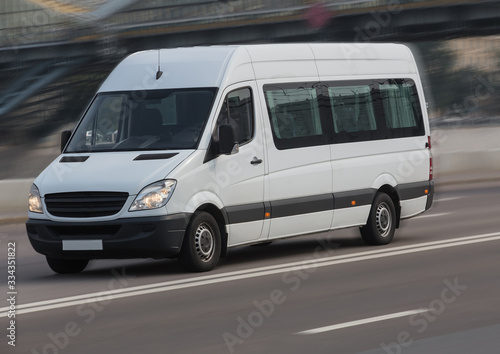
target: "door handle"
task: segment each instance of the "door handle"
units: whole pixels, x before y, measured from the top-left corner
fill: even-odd
[[[262,163],[263,161],[263,160],[256,157],[255,156],[251,162],[249,162],[253,165],[256,165]]]

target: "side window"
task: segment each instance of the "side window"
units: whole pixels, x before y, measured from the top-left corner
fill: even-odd
[[[377,92],[375,83],[368,81],[342,81],[328,83],[328,95],[330,102],[331,113],[335,137],[335,142],[340,143],[382,139],[382,131],[380,121],[380,110],[376,104],[376,96]]]
[[[275,144],[278,149],[285,149],[327,144],[327,137],[323,135],[323,129],[320,114],[320,106],[316,88],[306,84],[264,85],[264,90],[267,108],[271,124],[273,136]]]
[[[353,133],[348,140],[353,141],[357,140],[356,133],[365,132],[375,133],[377,130],[377,125],[372,96],[372,89],[371,85],[363,85],[361,84],[357,85],[328,87],[334,126],[334,131],[338,134]]]
[[[344,143],[395,138],[424,135],[423,119],[418,95],[414,81],[410,79],[389,79],[387,80],[364,80],[331,82],[327,83],[331,115],[333,121],[334,141],[338,143]]]
[[[253,136],[254,125],[253,106],[251,90],[247,88],[237,90],[233,91],[226,96],[224,103],[217,120],[216,134],[218,134],[218,127],[223,124],[230,124],[235,128],[236,138],[240,145],[245,143],[251,140]]]
[[[413,80],[387,80],[379,85],[380,94],[385,115],[385,120],[390,137],[394,138],[420,135],[424,134],[423,120],[417,91]]]

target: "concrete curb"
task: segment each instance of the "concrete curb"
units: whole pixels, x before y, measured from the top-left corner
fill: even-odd
[[[452,153],[440,154],[435,154],[434,159],[435,173],[443,175],[455,175],[475,173],[490,173],[497,172],[500,177],[500,149],[494,149],[496,150],[480,151],[461,151]]]
[[[22,215],[17,216],[13,215],[11,216],[7,216],[1,215],[0,218],[0,225],[17,224],[24,224],[28,219],[29,218],[25,215],[21,216]]]
[[[473,174],[472,173],[466,174],[468,173],[452,175],[439,176],[435,178],[435,182],[437,186],[446,186],[464,184],[469,184],[491,182],[500,182],[500,171],[494,173],[490,172],[477,173]]]

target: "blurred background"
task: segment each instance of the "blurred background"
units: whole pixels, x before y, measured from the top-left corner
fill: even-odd
[[[303,0],[11,0],[1,0],[0,5],[0,182],[13,179],[32,179],[59,154],[59,132],[74,126],[102,81],[118,62],[127,55],[138,50],[184,46],[247,43],[318,42],[347,42],[359,45],[370,42],[400,42],[410,45],[418,59],[425,86],[433,135],[436,176],[453,180],[477,177],[478,173],[489,178],[499,178],[500,160],[500,2],[496,1],[424,0],[327,0],[320,2]]]

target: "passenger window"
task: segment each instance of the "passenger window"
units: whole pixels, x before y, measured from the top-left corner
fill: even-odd
[[[344,143],[424,135],[425,132],[418,94],[413,79],[389,79],[385,80],[340,81],[328,83],[328,94],[333,122],[334,139],[335,143]]]
[[[377,125],[375,117],[370,87],[367,85],[329,87],[329,98],[330,96],[335,133],[347,132],[350,133],[354,132],[373,131],[377,130]]]
[[[391,137],[402,137],[420,135],[424,135],[424,130],[422,122],[422,115],[417,91],[413,80],[388,80],[379,85],[380,93],[385,115],[385,121]]]
[[[316,88],[306,85],[287,84],[285,85],[265,85],[264,89],[267,107],[271,123],[275,144],[278,149],[284,149],[325,144],[327,139],[323,135],[323,131],[320,113],[319,102]]]
[[[227,95],[217,120],[216,136],[218,133],[218,127],[223,124],[228,124],[233,126],[235,130],[237,142],[241,145],[251,140],[253,136],[254,125],[252,96],[250,88],[244,88],[232,92]]]
[[[345,143],[363,141],[383,139],[383,128],[381,125],[381,110],[377,104],[377,84],[371,81],[339,81],[327,83],[331,115],[333,121],[334,141],[337,143]]]

